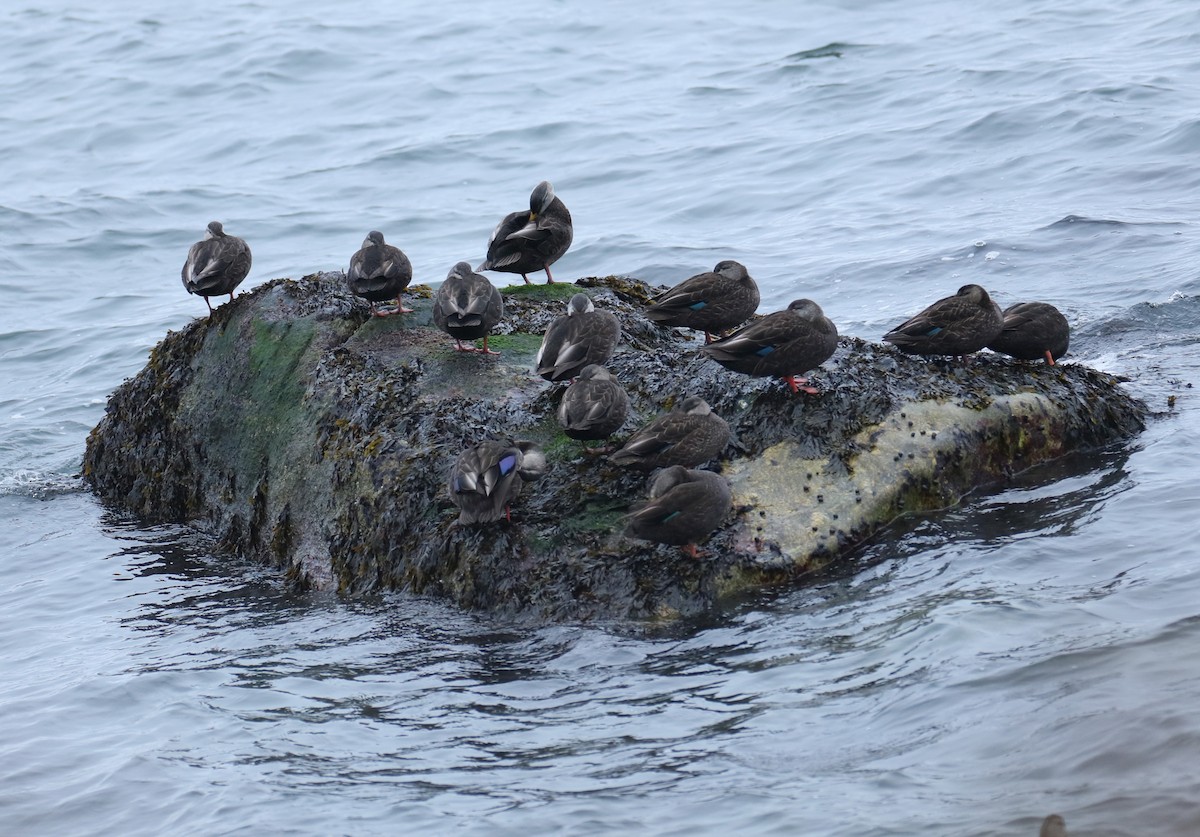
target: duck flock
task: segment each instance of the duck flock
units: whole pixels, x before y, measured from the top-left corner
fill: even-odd
[[[732,371],[753,376],[782,378],[794,393],[818,393],[803,376],[830,358],[837,348],[838,330],[814,300],[797,299],[782,310],[755,318],[760,299],[758,287],[742,264],[727,259],[654,297],[644,313],[656,325],[704,332],[703,355]],[[698,468],[721,453],[731,439],[728,424],[702,399],[692,395],[629,436],[620,448],[590,448],[588,453],[607,453],[612,464],[655,473],[647,500],[629,510],[626,534],[658,543],[678,545],[695,558],[696,543],[718,527],[733,506],[729,485],[719,474]],[[519,273],[528,285],[530,272],[545,271],[548,284],[554,282],[550,268],[573,243],[571,214],[545,180],[532,190],[528,208],[506,214],[490,236],[486,259],[474,270],[467,261],[456,264],[435,292],[433,322],[453,338],[456,351],[498,354],[487,346],[488,335],[505,313],[501,293],[480,271]],[[1023,301],[1001,311],[981,285],[968,284],[887,332],[882,338],[909,354],[965,356],[987,347],[1022,360],[1041,360],[1051,365],[1069,349],[1069,324],[1052,304]],[[617,378],[606,367],[621,337],[617,316],[595,308],[592,298],[580,292],[570,299],[566,313],[548,326],[535,361],[536,373],[551,382],[568,382],[557,415],[565,434],[578,441],[605,440],[625,424],[630,402]],[[546,470],[546,458],[534,442],[485,440],[462,452],[449,472],[448,495],[459,511],[459,524],[490,523],[509,516],[508,507],[525,482],[537,480]],[[378,231],[371,231],[351,260],[346,274],[349,290],[369,302],[375,317],[413,313],[401,299],[413,276],[410,260]],[[204,239],[191,246],[181,274],[187,292],[203,297],[212,313],[210,297],[232,294],[251,269],[250,247],[213,220]],[[463,343],[482,339],[481,349]],[[395,299],[393,308],[378,307]]]

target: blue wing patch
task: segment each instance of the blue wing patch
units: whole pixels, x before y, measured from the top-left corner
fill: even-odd
[[[775,351],[776,347],[772,345],[768,345],[760,348],[755,351],[756,356],[764,357],[774,351]]]
[[[700,310],[707,306],[707,302],[703,301],[699,301],[690,305],[689,308],[692,310]]]

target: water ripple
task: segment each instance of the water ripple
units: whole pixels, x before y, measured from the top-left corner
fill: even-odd
[[[0,150],[11,176],[0,212],[0,514],[0,614],[0,805],[13,832],[394,833],[396,829],[474,833],[696,833],[872,835],[1033,833],[1045,812],[1060,810],[1078,833],[1195,834],[1196,679],[1185,663],[1196,638],[1191,518],[1195,504],[1200,239],[1194,233],[1200,61],[1191,10],[1166,4],[1059,6],[1028,0],[984,14],[953,4],[643,5],[543,5],[533,26],[476,5],[339,10],[311,3],[289,6],[27,8],[0,13]],[[78,485],[79,452],[111,389],[141,366],[155,341],[204,311],[178,284],[183,255],[214,217],[251,241],[256,261],[245,288],[276,276],[343,268],[367,229],[382,228],[409,253],[418,277],[440,278],[459,258],[481,259],[492,226],[548,177],[576,216],[576,243],[558,267],[565,277],[621,273],[671,285],[728,257],[745,262],[762,287],[764,312],[802,295],[817,299],[845,333],[874,338],[924,304],[977,280],[1003,302],[1045,298],[1069,314],[1073,358],[1121,374],[1158,415],[1134,446],[1067,457],[938,513],[907,519],[807,586],[763,593],[682,625],[517,627],[394,595],[356,601],[289,593],[268,569],[230,564],[201,536],[174,526],[148,528],[99,507]]]

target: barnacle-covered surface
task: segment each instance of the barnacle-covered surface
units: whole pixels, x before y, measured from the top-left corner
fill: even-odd
[[[698,356],[696,335],[657,327],[640,314],[653,290],[634,278],[609,277],[505,289],[506,316],[489,342],[499,358],[453,351],[453,342],[431,324],[429,294],[418,287],[405,296],[417,313],[380,319],[347,291],[340,272],[264,284],[167,337],[152,351],[147,367],[112,394],[105,416],[88,439],[83,476],[100,496],[151,521],[186,522],[213,535],[220,550],[271,562],[298,586],[332,587],[349,594],[388,588],[448,598],[466,607],[536,619],[669,618],[703,611],[721,597],[796,579],[821,567],[903,513],[946,506],[977,487],[1000,483],[1013,472],[1079,448],[1107,445],[1140,431],[1146,408],[1122,392],[1115,378],[1083,366],[1022,364],[985,353],[966,362],[930,361],[850,337],[814,376],[820,395],[795,395],[780,381],[742,377]],[[625,338],[609,366],[631,395],[631,418],[618,439],[688,394],[700,395],[731,425],[735,439],[715,467],[731,479],[735,510],[703,547],[703,560],[622,536],[624,512],[645,495],[646,477],[611,465],[561,433],[554,415],[563,387],[544,382],[531,371],[542,332],[580,286],[621,320]],[[460,527],[445,492],[446,474],[461,449],[488,437],[533,439],[544,447],[551,468],[513,503],[511,521]]]

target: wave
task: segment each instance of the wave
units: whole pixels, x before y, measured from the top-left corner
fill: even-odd
[[[86,490],[79,475],[47,472],[30,469],[18,469],[0,474],[0,496],[19,496],[42,500],[46,500],[63,495],[80,493]]]

